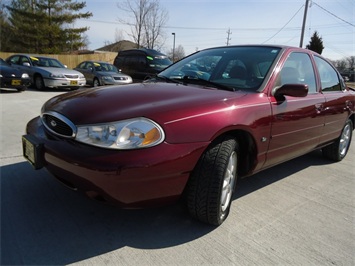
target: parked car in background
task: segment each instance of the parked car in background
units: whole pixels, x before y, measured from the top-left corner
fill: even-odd
[[[21,71],[13,67],[6,62],[1,58],[0,59],[0,87],[1,89],[6,88],[15,89],[18,91],[23,91],[27,89],[27,88],[30,84],[30,78],[28,74]]]
[[[84,86],[85,86],[86,82],[85,78],[83,74],[75,70],[69,69],[65,66],[58,60],[54,58],[42,56],[29,55],[23,54],[15,54],[6,59],[8,63],[20,70],[28,73],[31,79],[32,85],[38,90],[43,90],[46,88],[67,88],[75,90]]]
[[[98,61],[84,61],[79,64],[74,70],[81,72],[85,76],[87,84],[95,87],[105,85],[119,85],[132,83],[132,78],[128,75],[124,74],[113,65],[106,62]]]
[[[89,197],[115,203],[124,207],[132,208],[166,204],[184,197],[191,215],[201,221],[215,225],[221,224],[228,216],[237,180],[320,148],[325,158],[340,162],[346,155],[350,146],[355,119],[355,93],[348,88],[335,68],[324,58],[311,50],[277,45],[247,45],[222,47],[203,50],[181,60],[161,72],[154,78],[142,83],[91,89],[80,92],[71,92],[57,96],[47,101],[42,108],[40,115],[29,122],[22,140],[24,155],[36,170],[44,167],[67,186],[84,191]]]
[[[121,51],[119,52],[114,61],[114,65],[124,73],[129,75],[136,81],[141,81],[147,78],[149,78],[155,75],[173,63],[167,58],[167,56],[153,49],[148,49],[142,48],[140,49],[133,49]]]

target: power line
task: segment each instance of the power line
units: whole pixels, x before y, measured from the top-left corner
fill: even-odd
[[[338,19],[344,22],[345,23],[346,23],[354,27],[355,27],[355,25],[339,17],[333,13],[324,8],[315,2],[313,2],[315,1],[311,2],[320,8],[324,11],[328,13]]]
[[[272,36],[270,38],[263,42],[263,44],[267,42],[273,38],[285,28],[291,21],[299,12],[304,6],[303,4],[297,11],[285,25],[281,28]]]
[[[174,29],[193,30],[208,30],[225,31],[226,29],[227,28],[222,28],[202,27],[197,27],[177,26],[163,26],[163,28],[170,29]],[[81,19],[86,22],[91,22],[109,24],[125,25],[130,26],[134,26],[134,24],[132,23],[125,23],[114,21],[108,21],[89,19]],[[261,28],[230,28],[231,32],[232,30],[239,31],[273,31],[280,28],[272,27],[274,28],[265,28],[259,27]],[[289,27],[288,30],[299,30],[300,27]]]

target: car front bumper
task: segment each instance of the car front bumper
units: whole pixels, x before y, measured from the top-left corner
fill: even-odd
[[[181,195],[185,187],[191,172],[208,144],[204,142],[180,144],[173,144],[163,143],[152,148],[133,150],[109,150],[78,143],[73,140],[61,139],[52,135],[45,131],[40,118],[35,118],[27,124],[27,135],[23,136],[24,155],[28,160],[33,161],[37,168],[45,167],[48,171],[69,187],[83,191],[90,197],[108,201],[125,208],[135,208],[164,205],[176,201]],[[31,149],[35,151],[36,155],[31,154]]]
[[[15,78],[11,78],[3,77],[0,80],[0,88],[11,88],[15,89],[24,90],[30,85],[30,79]]]
[[[86,85],[86,79],[82,79],[76,80],[78,79],[73,80],[65,79],[44,79],[45,87],[52,88],[69,88],[82,87]]]

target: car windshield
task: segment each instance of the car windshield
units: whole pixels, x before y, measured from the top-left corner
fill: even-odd
[[[106,63],[99,62],[95,62],[94,64],[95,68],[96,71],[107,72],[116,72],[117,74],[118,70],[114,65]]]
[[[46,67],[64,68],[66,67],[60,62],[57,59],[44,57],[37,57],[31,56],[30,59],[32,63],[33,66]]]
[[[216,87],[222,89],[227,89],[235,91],[240,90],[257,91],[260,87],[268,73],[272,64],[275,60],[281,49],[274,47],[246,46],[238,46],[234,47],[225,47],[209,49],[198,52],[174,64],[158,74],[158,79],[168,81],[196,84]]]

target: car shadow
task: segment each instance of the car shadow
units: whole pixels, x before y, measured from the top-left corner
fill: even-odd
[[[244,196],[257,190],[272,184],[280,180],[305,169],[312,166],[323,165],[329,165],[335,162],[328,159],[326,159],[322,156],[321,150],[317,150],[305,155],[272,167],[238,181],[236,190],[233,196],[233,200],[240,198]]]
[[[157,249],[175,246],[195,240],[213,231],[216,227],[206,225],[191,219],[182,203],[160,208],[140,210],[123,210],[94,201],[66,188],[58,182],[45,170],[34,171],[26,161],[1,167],[1,265],[62,265],[77,262],[128,246],[141,249]],[[252,177],[241,180],[238,185],[238,189],[234,197],[235,201],[246,195],[280,180],[305,168],[315,165],[329,164],[316,153],[312,153],[262,172]]]
[[[19,93],[23,92],[24,91],[20,91],[16,89],[10,88],[0,88],[0,93],[3,94]]]

